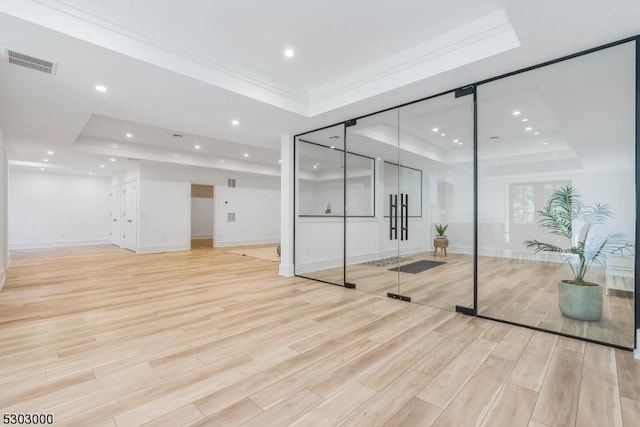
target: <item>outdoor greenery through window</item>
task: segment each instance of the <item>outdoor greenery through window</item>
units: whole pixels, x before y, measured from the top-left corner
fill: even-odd
[[[571,181],[556,181],[552,182],[525,183],[521,184],[510,184],[511,204],[511,222],[514,224],[534,224],[536,220],[536,211],[541,210],[554,192],[562,187],[571,185]]]

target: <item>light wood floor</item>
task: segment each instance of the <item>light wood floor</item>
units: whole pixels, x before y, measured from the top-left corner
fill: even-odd
[[[625,292],[616,292],[604,297],[603,316],[599,322],[584,322],[563,317],[558,308],[558,279],[572,277],[567,264],[480,256],[478,260],[479,313],[486,316],[510,321],[631,348],[634,343],[634,303],[633,294]],[[415,274],[390,271],[392,266],[378,267],[361,264],[347,266],[347,281],[356,284],[358,290],[385,296],[390,292],[411,297],[412,302],[453,311],[456,305],[473,307],[473,257],[469,255],[450,254],[446,257],[439,253],[434,257],[432,252],[411,255],[411,260],[400,263],[406,264],[420,260],[444,261],[446,264]],[[340,268],[311,273],[305,276],[336,283],[341,283],[344,271]],[[593,266],[587,279],[597,283],[605,283],[603,269]]]
[[[0,294],[0,413],[50,412],[56,416],[56,425],[83,426],[180,426],[184,425],[327,426],[337,425],[388,426],[635,426],[640,418],[640,364],[627,352],[360,292],[302,279],[277,277],[275,263],[208,248],[176,253],[139,255],[123,250],[105,246],[14,252],[5,289]]]

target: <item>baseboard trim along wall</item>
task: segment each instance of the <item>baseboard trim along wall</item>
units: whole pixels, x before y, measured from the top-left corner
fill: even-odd
[[[140,254],[157,253],[165,252],[182,251],[186,251],[190,250],[190,245],[158,245],[156,246],[140,246],[136,252],[136,253]]]
[[[201,235],[197,234],[195,235],[191,235],[191,239],[212,239],[213,237],[213,235]]]
[[[34,242],[10,243],[8,246],[10,250],[27,249],[37,249],[48,248],[65,247],[82,246],[105,245],[111,245],[111,241],[107,239],[103,240],[88,240],[66,241],[56,241]]]
[[[267,239],[265,240],[253,240],[231,241],[214,241],[214,247],[218,248],[220,247],[243,246],[253,245],[270,244],[275,244],[279,243],[279,239]]]
[[[340,257],[305,263],[300,263],[296,265],[296,274],[303,274],[328,269],[340,267],[343,265],[344,259]],[[347,257],[347,265],[351,265],[366,262],[392,257],[397,255],[397,250],[392,250],[356,255]],[[425,252],[427,249],[423,246],[414,246],[416,247],[404,248],[401,256],[411,256],[412,254]]]

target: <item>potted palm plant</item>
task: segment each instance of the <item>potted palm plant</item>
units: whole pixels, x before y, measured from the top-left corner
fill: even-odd
[[[532,240],[523,241],[524,246],[536,252],[547,252],[560,254],[570,267],[574,278],[559,281],[559,307],[562,314],[570,318],[587,321],[598,321],[602,317],[603,291],[602,285],[585,281],[586,275],[593,264],[606,267],[606,255],[631,247],[630,243],[626,242],[621,234],[616,233],[603,236],[592,233],[593,227],[613,217],[613,213],[607,204],[584,205],[577,190],[569,185],[554,192],[543,210],[537,212],[539,219],[538,223],[541,228],[567,241],[568,245],[564,246]]]

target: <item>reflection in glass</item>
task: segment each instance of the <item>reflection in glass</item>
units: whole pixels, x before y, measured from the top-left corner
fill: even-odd
[[[344,285],[344,141],[344,127],[340,125],[307,134],[296,138],[296,178],[295,253],[294,272],[298,275],[339,285]]]
[[[478,314],[627,347],[633,347],[634,299],[633,287],[635,255],[631,249],[635,244],[635,44],[631,42],[484,84],[478,87],[478,246]],[[581,199],[558,201],[558,193],[568,189],[577,192]],[[576,312],[597,306],[597,315],[582,316]],[[598,286],[567,286],[581,278]],[[562,306],[568,297],[572,310]],[[602,215],[602,206],[613,215]]]

